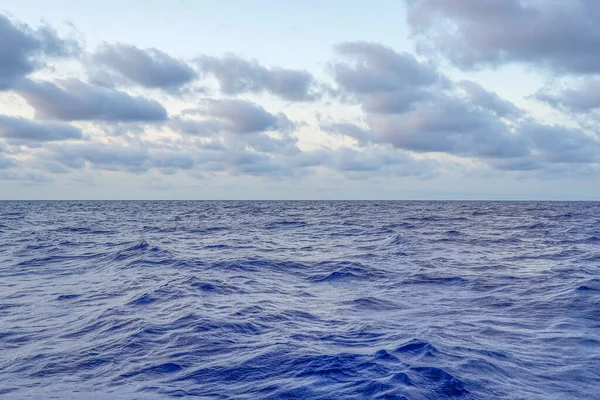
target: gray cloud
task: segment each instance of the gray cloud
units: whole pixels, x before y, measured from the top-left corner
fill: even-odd
[[[574,81],[570,81],[548,85],[536,93],[533,97],[538,100],[547,103],[553,107],[572,112],[579,113],[585,113],[600,109],[600,78],[596,77],[587,77]]]
[[[487,164],[488,164],[495,169],[502,171],[517,171],[521,172],[536,171],[544,168],[545,167],[544,163],[537,159],[530,157],[524,157],[520,158],[513,158],[493,159],[487,160]]]
[[[206,99],[200,108],[184,110],[182,116],[173,118],[168,125],[173,131],[205,139],[196,144],[198,149],[207,150],[217,150],[227,154],[234,153],[240,155],[241,159],[248,157],[248,150],[257,157],[288,156],[300,153],[297,143],[298,139],[291,135],[296,125],[282,113],[272,115],[262,107],[250,101],[234,99],[216,100]],[[190,115],[199,116],[206,118],[201,120],[182,117]],[[210,142],[206,142],[205,138],[211,138]]]
[[[541,124],[526,118],[526,113],[507,100],[471,81],[453,82],[437,72],[434,67],[417,61],[414,57],[373,43],[342,43],[337,49],[347,60],[333,65],[333,73],[342,93],[353,95],[366,112],[364,128],[348,123],[322,123],[321,128],[330,133],[354,138],[365,151],[375,145],[391,145],[399,149],[414,152],[435,152],[479,159],[496,169],[525,171],[553,168],[557,164],[592,164],[600,162],[599,140],[579,130]],[[546,92],[538,93],[537,97],[572,110],[586,110],[597,106],[600,99],[594,92],[600,87],[596,80],[589,78],[584,81],[589,85],[566,89],[551,96]],[[356,167],[368,169],[370,164],[366,163]],[[450,0],[448,4],[467,4]]]
[[[21,82],[15,90],[36,110],[36,116],[40,118],[68,121],[88,120],[116,122],[129,122],[133,121],[144,122],[162,121],[167,119],[167,111],[160,103],[143,97],[133,96],[121,91],[94,86],[83,82],[77,79],[67,79],[58,81],[59,85],[48,82],[39,82],[28,80]]]
[[[23,171],[15,169],[8,169],[0,172],[0,180],[22,181],[31,183],[36,184],[44,183],[48,183],[54,181],[50,177],[42,173],[34,171]]]
[[[34,153],[35,158],[27,164],[31,167],[51,174],[64,174],[72,170],[93,169],[134,173],[144,173],[153,169],[167,175],[180,171],[188,171],[192,174],[203,174],[226,173],[230,175],[268,176],[274,178],[307,176],[316,167],[327,169],[354,179],[372,179],[374,173],[386,176],[405,176],[430,177],[437,167],[435,163],[418,161],[405,152],[391,148],[372,147],[361,150],[346,148],[333,149],[323,148],[304,152],[297,147],[297,139],[286,135],[274,137],[261,133],[247,133],[241,134],[230,132],[219,137],[221,145],[217,146],[194,145],[195,139],[152,142],[136,139],[107,143],[87,142],[45,146]]]
[[[235,175],[254,175],[289,176],[298,172],[279,155],[271,155],[257,151],[234,147],[230,148],[224,147],[207,151],[186,151],[182,147],[162,148],[153,143],[121,144],[114,143],[106,144],[89,142],[89,143],[49,147],[39,154],[38,164],[46,166],[52,165],[52,169],[59,169],[55,164],[62,165],[69,170],[74,169],[92,168],[110,171],[123,171],[133,173],[144,173],[152,169],[156,169],[165,174],[171,174],[179,170],[191,170],[195,168],[199,171],[206,172],[225,172]]]
[[[67,124],[47,121],[42,122],[38,122],[19,117],[13,117],[0,115],[0,137],[18,142],[36,142],[57,141],[73,139],[82,139],[83,135],[80,129]]]
[[[76,55],[76,44],[61,40],[50,28],[31,29],[0,18],[0,33],[10,41],[0,42],[0,90],[12,88],[35,109],[38,121],[0,115],[0,142],[27,155],[23,157],[0,154],[0,168],[15,176],[11,170],[33,168],[46,173],[59,174],[82,169],[95,169],[141,173],[156,169],[159,173],[222,174],[279,177],[301,176],[327,169],[358,180],[382,176],[404,176],[431,177],[439,169],[440,163],[412,158],[412,153],[435,152],[476,159],[498,170],[564,173],[576,171],[596,171],[600,158],[599,139],[580,130],[541,124],[526,118],[522,109],[471,81],[451,82],[435,65],[378,44],[366,42],[344,42],[335,47],[337,60],[329,66],[341,100],[351,99],[362,107],[359,125],[336,121],[321,124],[323,131],[356,139],[359,148],[301,150],[294,132],[296,125],[282,113],[272,113],[254,102],[238,99],[202,100],[198,106],[170,119],[161,103],[112,88],[131,84],[177,92],[196,79],[196,73],[189,65],[153,48],[144,50],[124,44],[104,45],[91,57],[97,68],[105,68],[108,88],[72,79],[43,82],[27,79],[27,75],[42,67],[47,57]],[[580,2],[563,5],[542,0],[534,2],[516,1],[424,0],[410,3],[410,21],[423,42],[431,44],[464,69],[513,61],[536,63],[559,72],[593,72],[598,55],[590,54],[576,61],[574,51],[560,50],[564,43],[545,44],[541,38],[524,37],[541,45],[530,58],[521,49],[534,44],[514,44],[508,36],[522,34],[523,13],[532,18],[534,26],[553,16],[561,6],[566,10],[566,23],[557,30],[573,30],[571,10],[600,8]],[[267,93],[288,101],[310,101],[318,99],[322,90],[311,74],[306,71],[264,67],[256,62],[230,55],[220,58],[204,56],[196,61],[201,74],[215,77],[224,95]],[[549,85],[536,94],[536,98],[563,110],[580,113],[595,112],[600,108],[600,80],[591,77],[570,86]],[[84,138],[81,130],[66,123],[48,121],[93,121],[95,130],[103,131],[110,143],[70,142]],[[179,136],[144,141],[146,122],[162,122]],[[500,17],[485,14],[486,7],[495,7],[501,17],[507,19],[509,29],[493,30],[504,25]],[[436,31],[450,25],[457,29],[437,38]],[[571,46],[580,52],[590,41]],[[43,173],[32,178],[47,179]]]
[[[178,89],[194,80],[197,73],[186,63],[156,49],[147,49],[143,50],[131,45],[116,43],[118,44],[103,44],[93,56],[92,61],[108,68],[122,75],[128,79],[146,88],[158,88],[168,90]]]
[[[495,169],[517,171],[547,170],[560,171],[552,165],[561,164],[600,164],[600,140],[579,130],[556,125],[546,125],[530,120],[521,121],[514,129],[510,129],[491,114],[487,114],[481,110],[471,108],[467,103],[457,103],[455,99],[447,98],[436,102],[419,104],[414,110],[400,115],[374,114],[369,117],[369,131],[346,123],[332,128],[335,133],[353,135],[356,131],[361,132],[361,145],[390,143],[397,148],[417,152],[441,152],[458,156],[478,158]]]
[[[509,132],[508,127],[491,113],[481,109],[466,101],[461,100],[454,97],[442,95],[434,100],[417,104],[414,109],[403,114],[391,115],[374,114],[369,117],[368,121],[372,130],[377,133],[377,140],[388,142],[399,148],[421,152],[444,152],[457,155],[479,157],[512,157],[526,155],[527,149],[520,140]]]
[[[420,41],[420,50],[441,54],[462,69],[476,69],[488,65],[495,66],[511,62],[522,62],[564,73],[600,73],[600,25],[600,3],[592,0],[572,0],[566,1],[544,0],[408,0],[408,22]]]
[[[0,91],[9,89],[19,80],[43,66],[46,58],[71,56],[79,52],[78,44],[72,41],[59,38],[56,32],[49,27],[45,26],[35,30],[26,25],[14,22],[0,13]]]
[[[417,102],[431,98],[431,88],[442,89],[444,81],[434,68],[417,60],[414,56],[408,53],[398,53],[388,47],[368,42],[347,42],[336,46],[336,51],[347,60],[332,64],[332,69],[335,80],[342,91],[355,97],[367,112],[392,113],[399,113],[407,111]]]
[[[261,106],[249,101],[236,99],[210,100],[203,101],[202,107],[190,110],[186,110],[185,114],[196,114],[211,118],[210,120],[200,121],[198,127],[200,131],[215,129],[220,129],[230,131],[237,133],[247,133],[269,131],[288,131],[294,129],[294,124],[282,113],[275,115],[268,112]]]
[[[74,144],[50,147],[44,156],[46,160],[59,163],[70,169],[80,169],[88,165],[99,169],[113,171],[125,171],[138,173],[145,172],[153,168],[160,169],[170,169],[170,168],[187,170],[193,168],[195,164],[194,160],[184,152],[164,149],[151,148],[144,144],[132,145],[123,145],[114,143],[108,144],[88,142],[90,143]]]
[[[339,123],[325,123],[320,125],[320,128],[324,131],[332,134],[350,137],[358,141],[360,145],[364,145],[374,140],[373,132],[368,129],[362,128],[354,124],[345,122]]]
[[[472,103],[490,111],[499,117],[518,118],[525,115],[524,111],[520,109],[510,102],[502,98],[495,93],[487,91],[476,82],[466,80],[458,82],[458,87],[465,91],[468,97]]]
[[[334,76],[343,93],[354,95],[366,112],[366,129],[350,124],[332,124],[323,126],[326,131],[355,138],[362,145],[370,143],[388,143],[400,149],[418,152],[439,152],[472,157],[513,157],[526,155],[527,151],[519,139],[511,133],[508,126],[500,118],[517,118],[523,114],[517,107],[473,82],[465,81],[455,84],[436,70],[433,66],[420,62],[413,56],[407,53],[398,53],[390,48],[367,42],[351,42],[338,45],[336,50],[347,59],[333,65]]]
[[[366,177],[376,172],[386,175],[404,176],[433,174],[435,167],[434,162],[426,161],[418,161],[412,158],[406,153],[384,148],[379,148],[373,147],[360,151],[353,149],[343,147],[330,152],[325,159],[325,164],[342,173],[350,173],[352,177],[357,178]]]
[[[0,170],[3,169],[7,169],[13,167],[17,165],[17,161],[14,158],[5,156],[1,154],[0,155]]]
[[[284,100],[293,101],[310,101],[317,98],[316,83],[312,75],[306,71],[277,68],[269,68],[262,66],[255,61],[248,61],[231,54],[220,58],[208,56],[201,56],[196,61],[201,71],[205,74],[213,75],[219,83],[221,92],[227,95],[236,95],[246,93],[253,93],[268,92]]]
[[[256,132],[286,128],[290,121],[283,114],[275,115],[268,113],[265,109],[258,105],[244,100],[211,100],[206,102],[205,114],[221,120],[229,126],[232,131],[240,133],[249,132]]]
[[[226,130],[227,126],[222,121],[213,119],[207,120],[188,119],[178,116],[173,118],[169,121],[169,125],[173,131],[187,135],[203,137],[210,137]]]
[[[225,171],[233,175],[244,175],[282,177],[307,175],[313,167],[322,167],[354,179],[373,179],[373,172],[381,175],[430,177],[434,172],[436,167],[435,163],[417,161],[405,153],[392,149],[383,149],[373,148],[363,151],[343,147],[336,150],[324,148],[308,151],[297,151],[287,154],[280,152],[269,154],[258,151],[229,148],[215,153],[209,158],[205,154],[201,157],[204,163],[201,168],[215,172]]]
[[[545,125],[532,121],[528,121],[520,126],[518,134],[532,143],[532,147],[538,158],[544,162],[549,163],[600,163],[600,141],[590,136],[579,130],[571,129],[556,125]]]
[[[418,62],[414,57],[371,43],[343,43],[337,50],[350,60],[335,64],[333,70],[335,78],[343,93],[354,95],[366,112],[364,128],[350,123],[325,123],[320,127],[327,132],[356,139],[364,151],[378,145],[391,145],[399,149],[415,152],[435,152],[480,159],[495,169],[521,171],[556,169],[556,164],[592,164],[600,162],[600,144],[597,139],[579,130],[541,124],[526,118],[523,111],[510,102],[470,81],[453,82],[441,75],[431,66]],[[544,93],[546,101],[560,104],[571,109],[588,109],[596,106],[595,85],[589,85],[589,90],[584,86],[558,93],[554,98]],[[368,170],[372,165],[368,162],[349,164],[351,168]],[[400,99],[396,102],[388,102],[389,98]]]

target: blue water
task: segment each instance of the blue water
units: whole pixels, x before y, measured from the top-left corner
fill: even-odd
[[[600,399],[600,203],[424,202],[0,202],[0,398],[147,399],[191,396],[208,399]]]

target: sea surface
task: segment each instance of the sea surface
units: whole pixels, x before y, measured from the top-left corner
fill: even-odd
[[[214,399],[600,399],[600,203],[586,202],[252,202],[99,202],[0,202],[0,399],[154,399],[178,397]]]

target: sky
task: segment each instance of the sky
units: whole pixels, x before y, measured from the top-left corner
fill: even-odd
[[[443,0],[365,1],[263,0],[175,1],[0,0],[0,199],[365,199],[600,200],[600,2],[585,0]]]

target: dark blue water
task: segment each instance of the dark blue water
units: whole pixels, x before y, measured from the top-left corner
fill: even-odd
[[[596,399],[600,394],[600,203],[386,202],[0,202],[0,398],[148,399],[193,396],[206,399]]]

